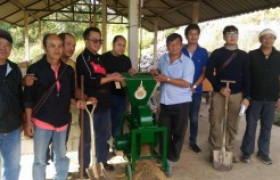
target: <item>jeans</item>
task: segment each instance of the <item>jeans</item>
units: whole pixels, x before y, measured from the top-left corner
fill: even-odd
[[[113,99],[111,109],[111,134],[114,138],[118,135],[120,134],[120,123],[121,117],[122,119],[125,114],[126,110],[126,99],[125,95],[113,95],[112,97]]]
[[[46,162],[46,155],[50,140],[51,140],[52,145],[52,149],[54,156],[54,161],[56,170],[56,174],[55,175],[54,180],[63,180],[67,179],[68,170],[69,166],[69,160],[67,156],[66,158],[66,149],[65,145],[66,135],[66,129],[60,132],[57,132],[53,130],[46,130],[39,128],[35,126],[35,130],[33,140],[34,138],[34,160],[32,174],[33,172],[33,179],[36,180],[45,180]]]
[[[202,95],[194,93],[192,96],[192,101],[190,105],[190,111],[189,115],[190,119],[190,133],[189,144],[191,145],[196,144],[197,139],[198,127],[198,118],[200,107]]]
[[[2,173],[2,179],[5,180],[18,180],[19,176],[20,168],[19,162],[20,163],[21,142],[21,132],[20,128],[7,133],[0,133],[0,150],[2,161],[3,172]]]
[[[271,134],[271,130],[274,119],[275,111],[275,106],[276,102],[274,101],[258,101],[252,100],[248,109],[246,119],[247,122],[245,134],[244,135],[242,144],[241,149],[242,152],[244,157],[249,157],[254,152],[257,123],[260,118],[260,121],[261,127],[258,142],[258,154],[264,157],[268,157],[269,155],[270,140]]]
[[[95,112],[94,115],[94,123],[95,139],[95,143],[96,155],[98,163],[107,163],[108,153],[108,146],[107,142],[109,138],[110,134],[110,123],[111,119],[110,118],[111,116],[110,109],[100,112]],[[90,125],[88,112],[84,111],[84,136],[83,141],[84,139],[83,146],[83,164],[85,169],[89,167],[90,162],[91,158],[90,153],[91,155],[91,140]],[[80,156],[80,147],[79,149],[79,158]]]
[[[190,103],[188,102],[186,103],[177,104],[171,105],[167,105],[161,104],[161,108],[159,116],[159,125],[164,126],[167,128],[167,156],[168,160],[175,162],[179,160],[181,151],[182,150],[183,142],[188,121],[188,116],[190,107]],[[160,142],[160,147],[162,147],[162,142]]]

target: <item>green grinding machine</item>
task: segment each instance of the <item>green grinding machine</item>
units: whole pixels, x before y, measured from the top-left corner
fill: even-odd
[[[161,162],[161,166],[164,172],[166,172],[167,166],[167,128],[157,125],[155,119],[149,106],[148,102],[156,86],[156,82],[153,77],[153,76],[147,73],[140,73],[133,75],[133,76],[127,73],[122,74],[125,78],[123,85],[130,100],[131,106],[131,112],[126,114],[121,121],[121,128],[120,135],[116,137],[115,142],[116,149],[123,151],[125,155],[129,158],[130,162],[131,163],[126,165],[126,172],[128,179],[132,179],[132,175],[135,170],[136,165],[136,161],[142,159],[156,159]],[[141,155],[141,145],[148,145],[150,149],[150,154],[145,156]],[[160,154],[156,151],[159,142],[159,138],[162,138],[162,150]],[[125,122],[128,127],[128,132],[124,133],[123,129]]]

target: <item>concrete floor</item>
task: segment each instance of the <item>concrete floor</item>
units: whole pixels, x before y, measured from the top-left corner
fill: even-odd
[[[191,151],[188,146],[188,140],[189,132],[187,132],[183,149],[182,150],[180,161],[173,167],[172,176],[169,180],[246,180],[279,180],[280,178],[280,135],[280,128],[273,125],[271,143],[271,156],[273,161],[273,165],[265,165],[254,156],[253,156],[251,164],[238,163],[234,164],[233,169],[228,172],[220,172],[214,169],[212,164],[209,161],[209,156],[207,139],[209,130],[208,115],[208,107],[203,101],[201,108],[199,119],[199,124],[198,145],[202,148],[202,152],[197,154]],[[33,151],[33,144],[32,140],[22,140],[22,150],[21,167],[20,180],[32,180],[31,171],[32,173]],[[79,134],[79,130],[77,121],[74,121],[72,125],[71,134],[68,144],[68,153],[67,155],[70,159],[70,167],[69,172],[77,172],[78,166],[77,154]],[[115,165],[117,171],[108,175],[109,179],[125,179],[124,174],[124,164],[119,165]],[[240,130],[235,153],[240,154],[239,148],[245,128],[245,120],[243,116],[240,123]],[[54,172],[53,164],[47,166],[47,178],[52,179]],[[75,179],[79,175],[75,174],[70,179]]]

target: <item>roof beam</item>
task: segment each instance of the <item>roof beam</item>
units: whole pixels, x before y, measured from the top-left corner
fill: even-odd
[[[19,8],[24,11],[26,11],[26,9],[22,3],[17,0],[10,0],[10,2]],[[39,18],[29,13],[27,14],[30,15],[34,17],[36,19],[37,19]]]
[[[202,0],[202,2],[213,10],[217,12],[219,14],[223,14],[220,10],[215,7],[210,3],[209,4],[208,0]]]
[[[0,5],[2,5],[8,2],[8,0],[6,0],[2,2],[1,1]]]

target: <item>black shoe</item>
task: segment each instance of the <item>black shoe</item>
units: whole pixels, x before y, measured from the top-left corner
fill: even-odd
[[[114,166],[111,165],[107,163],[103,163],[103,167],[104,165],[105,170],[109,171],[113,171],[114,170]]]
[[[83,178],[85,179],[89,179],[89,177],[87,172],[84,168],[83,173]]]
[[[197,153],[201,152],[201,150],[197,144],[196,143],[194,144],[190,144],[190,148],[195,152]]]
[[[267,165],[271,165],[272,163],[272,159],[268,156],[264,156],[258,153],[257,155],[258,159],[259,157],[260,159],[263,163]]]
[[[251,163],[251,159],[250,156],[242,156],[241,159],[241,161],[248,164]]]

